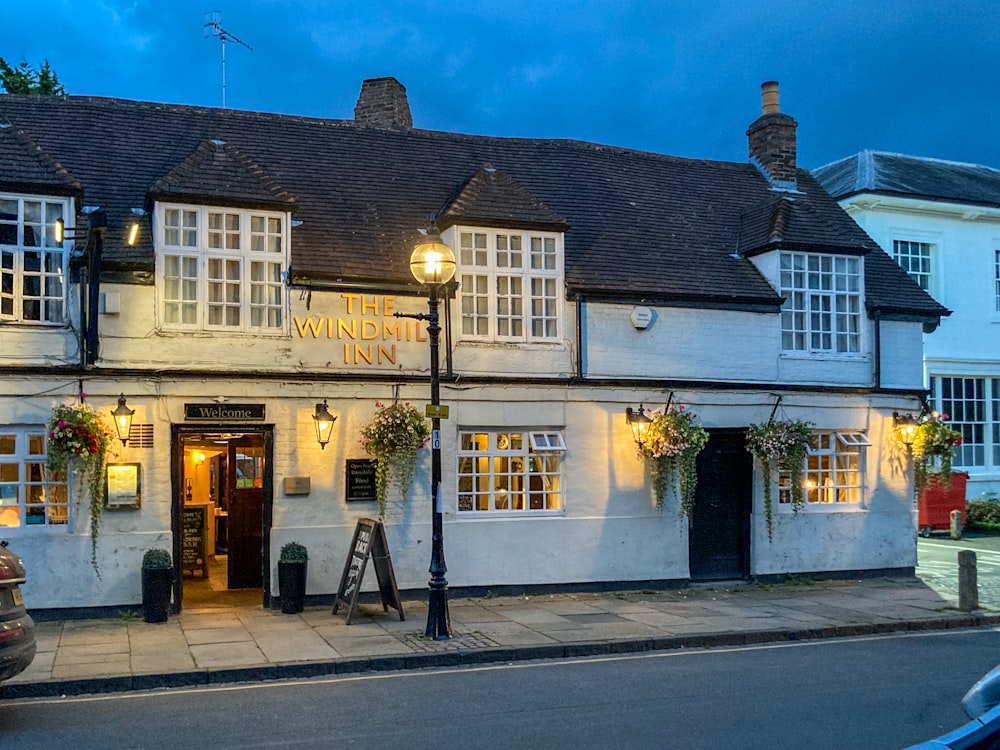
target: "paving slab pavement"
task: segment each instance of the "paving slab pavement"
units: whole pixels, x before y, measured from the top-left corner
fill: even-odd
[[[38,655],[26,672],[0,684],[0,698],[10,699],[358,672],[617,653],[673,648],[702,647],[904,631],[1000,625],[1000,613],[987,609],[967,613],[957,610],[957,587],[913,578],[878,578],[816,582],[809,585],[742,585],[675,589],[450,599],[453,639],[438,642],[425,637],[426,599],[403,599],[404,621],[394,609],[384,614],[380,606],[360,606],[347,626],[344,610],[333,616],[328,606],[309,608],[291,616],[257,606],[189,609],[163,623],[149,624],[136,617],[51,621],[37,623]]]

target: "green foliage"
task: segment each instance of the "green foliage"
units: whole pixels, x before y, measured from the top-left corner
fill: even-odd
[[[168,569],[172,567],[171,556],[167,550],[160,548],[150,548],[144,554],[142,560],[142,569]]]
[[[46,59],[37,70],[24,60],[15,67],[11,66],[0,56],[0,83],[6,92],[12,94],[27,94],[65,96],[66,92],[64,86],[59,82],[58,77]]]
[[[977,528],[985,530],[1000,530],[1000,503],[996,499],[982,498],[967,501],[966,508],[965,525],[969,528]]]
[[[405,499],[411,486],[415,472],[417,452],[428,440],[430,431],[427,420],[409,403],[395,403],[386,405],[376,401],[376,412],[372,419],[361,431],[361,444],[366,453],[377,460],[376,469],[376,495],[379,507],[379,520],[384,519],[388,488],[392,479],[396,480]]]
[[[308,558],[307,550],[305,546],[295,541],[286,543],[282,546],[279,557],[279,562],[286,563],[299,563],[306,562]]]
[[[649,463],[657,510],[662,509],[667,487],[675,478],[679,481],[680,513],[691,518],[697,481],[696,459],[708,440],[708,431],[695,421],[697,417],[694,412],[686,410],[683,405],[667,406],[663,412],[654,411],[638,449],[640,457]]]
[[[949,489],[952,470],[953,449],[962,443],[961,433],[948,427],[946,423],[949,419],[949,415],[933,412],[922,417],[918,425],[912,446],[916,490],[918,494],[926,485],[930,474],[936,469],[940,474],[944,487]]]
[[[804,491],[802,479],[805,458],[813,438],[811,429],[814,423],[798,420],[769,421],[765,423],[748,425],[747,448],[761,463],[764,476],[764,502],[766,523],[769,541],[773,536],[772,470],[788,473],[793,511],[798,512],[804,503]]]
[[[55,476],[62,475],[78,465],[81,473],[80,478],[88,488],[92,553],[92,566],[97,570],[96,552],[101,514],[103,507],[105,480],[105,468],[112,434],[95,410],[84,401],[77,405],[57,405],[53,410],[47,429],[47,469]]]

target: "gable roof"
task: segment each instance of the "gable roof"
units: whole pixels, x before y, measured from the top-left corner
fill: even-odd
[[[825,189],[838,199],[861,193],[889,194],[919,199],[945,201],[1000,207],[1000,170],[980,165],[870,150],[866,150],[816,169],[812,173]]]
[[[111,225],[126,225],[132,206],[143,206],[157,190],[211,192],[214,200],[271,197],[297,206],[290,245],[292,281],[413,284],[408,267],[409,254],[429,216],[443,210],[449,220],[565,230],[565,279],[568,294],[633,302],[777,310],[782,300],[747,257],[774,239],[771,233],[741,235],[741,221],[761,206],[768,213],[776,195],[755,165],[673,157],[570,140],[503,138],[428,131],[367,128],[345,121],[90,97],[51,97],[0,95],[0,118],[7,118],[80,178],[88,204],[102,206]],[[823,252],[883,253],[805,170],[798,170],[797,191],[779,235],[785,247]],[[889,288],[868,295],[868,306],[905,307],[908,314],[935,320],[945,310],[906,279],[917,291]],[[107,243],[104,268],[153,270],[152,245],[133,247]],[[231,183],[207,169],[208,141],[224,141],[223,155],[232,162]]]

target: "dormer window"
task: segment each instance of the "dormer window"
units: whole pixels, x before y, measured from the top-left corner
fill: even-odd
[[[0,320],[33,323],[64,323],[65,317],[67,251],[63,244],[56,241],[55,232],[56,222],[70,215],[69,201],[65,199],[0,194]]]
[[[458,230],[461,336],[465,340],[497,342],[555,342],[560,336],[560,302],[562,295],[563,250],[562,235],[558,233]]]
[[[284,278],[288,262],[288,216],[284,213],[163,204],[159,206],[157,272],[161,321],[164,329],[282,333],[287,323]]]
[[[861,350],[861,323],[862,319],[861,286],[862,258],[849,256],[782,252],[780,256],[780,294],[786,299],[781,309],[781,350],[816,354],[859,354]]]

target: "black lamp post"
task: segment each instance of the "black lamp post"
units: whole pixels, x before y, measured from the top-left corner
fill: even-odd
[[[450,618],[448,609],[446,568],[443,539],[441,480],[440,420],[439,333],[439,295],[441,287],[454,277],[456,262],[454,254],[448,245],[441,242],[436,228],[430,228],[425,239],[415,246],[410,259],[410,270],[415,279],[429,289],[428,314],[408,314],[396,312],[395,316],[427,321],[430,355],[432,434],[431,444],[432,458],[431,492],[432,512],[432,553],[430,567],[428,616],[425,635],[436,640],[448,640],[451,636]]]

